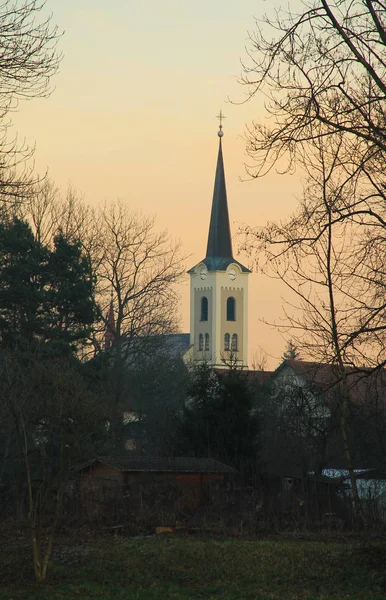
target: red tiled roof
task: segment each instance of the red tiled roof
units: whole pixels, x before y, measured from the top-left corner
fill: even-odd
[[[237,371],[237,372],[248,380],[252,382],[256,381],[258,383],[262,385],[271,378],[274,372],[272,371],[252,370],[244,369]],[[221,375],[229,373],[231,371],[228,369],[220,369],[216,368],[215,371]]]
[[[351,398],[354,402],[361,403],[365,400],[386,408],[386,369],[373,370],[362,368],[357,368],[347,366],[345,369],[350,389]],[[328,391],[333,390],[341,383],[341,376],[336,365],[289,359],[283,362],[275,372],[278,373],[286,365],[291,367],[294,373],[311,385],[313,385],[321,391]]]

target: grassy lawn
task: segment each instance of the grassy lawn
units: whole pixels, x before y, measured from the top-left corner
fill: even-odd
[[[339,543],[293,540],[252,541],[237,539],[219,539],[195,536],[164,535],[129,539],[98,538],[87,540],[61,539],[55,551],[47,584],[41,585],[34,584],[28,548],[22,540],[5,543],[0,549],[0,600],[102,599],[171,600],[209,599],[236,600],[367,600],[386,598],[386,547],[380,543],[364,546],[357,543]]]

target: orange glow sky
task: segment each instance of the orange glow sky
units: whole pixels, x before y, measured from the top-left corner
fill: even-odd
[[[158,228],[167,228],[172,236],[182,240],[187,269],[203,258],[205,254],[218,145],[216,116],[221,108],[225,114],[223,147],[229,206],[235,253],[237,249],[236,233],[240,224],[263,225],[269,220],[284,219],[296,206],[295,194],[300,191],[298,177],[272,174],[262,180],[244,181],[245,144],[242,138],[246,124],[264,115],[262,98],[240,105],[226,103],[227,96],[236,102],[243,100],[246,91],[237,81],[248,44],[248,32],[254,29],[254,17],[259,17],[271,3],[253,0],[197,0],[190,2],[178,0],[48,0],[46,10],[53,13],[53,21],[65,32],[58,45],[64,54],[59,73],[53,81],[55,89],[50,98],[21,103],[13,119],[15,131],[30,144],[36,143],[35,163],[37,172],[41,174],[48,170],[49,177],[63,190],[70,182],[90,204],[121,198],[146,214],[156,214]],[[277,331],[262,323],[260,319],[280,320],[284,288],[261,274],[250,275],[249,320],[249,356],[262,349],[270,355],[269,368],[277,367],[286,343]],[[189,282],[187,277],[181,288],[181,331],[189,331]]]

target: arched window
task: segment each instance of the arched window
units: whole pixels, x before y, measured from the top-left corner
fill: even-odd
[[[229,297],[227,300],[227,321],[235,321],[235,304],[236,306],[235,298],[233,297]]]
[[[238,349],[238,338],[237,334],[233,334],[232,336],[231,349],[233,351],[237,351]]]
[[[228,333],[226,333],[224,337],[224,349],[225,351],[229,351],[230,349],[230,334]]]
[[[208,321],[208,300],[205,296],[201,298],[201,321]]]
[[[209,351],[210,347],[209,349],[209,335],[207,332],[205,335],[205,351]]]
[[[203,351],[204,347],[204,338],[203,334],[199,334],[199,351]]]

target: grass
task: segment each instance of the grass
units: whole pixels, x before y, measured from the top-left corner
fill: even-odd
[[[53,559],[47,584],[34,584],[28,548],[21,540],[3,545],[0,549],[0,600],[118,599],[131,600],[190,600],[195,599],[250,600],[374,600],[386,597],[386,546],[379,542],[364,546],[358,542],[346,543],[280,539],[268,540],[219,539],[184,535],[163,535],[128,539],[107,537],[90,539],[61,539]]]

